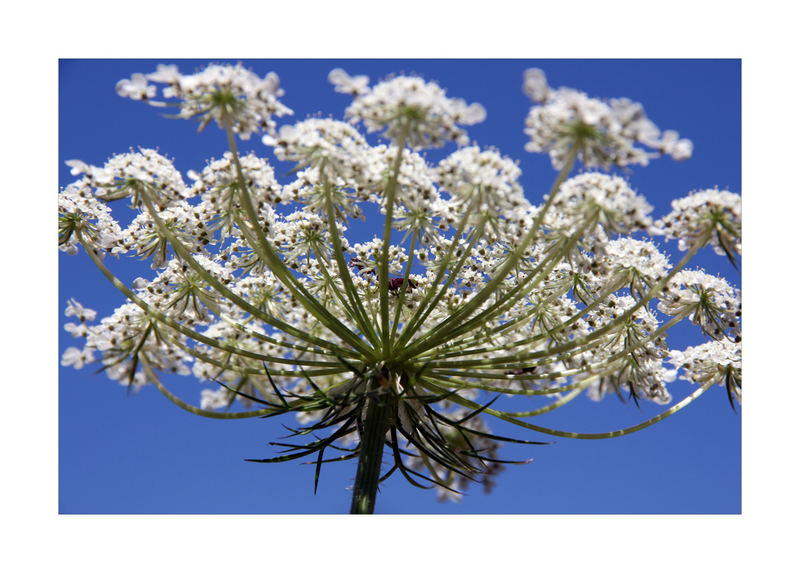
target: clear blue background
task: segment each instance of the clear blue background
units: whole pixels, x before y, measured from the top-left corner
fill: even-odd
[[[294,419],[225,421],[200,418],[176,408],[152,386],[128,397],[123,387],[88,368],[59,368],[59,512],[69,513],[346,513],[356,461],[325,466],[317,494],[313,496],[313,467],[294,462],[276,465],[253,464],[242,461],[276,454],[266,443],[286,434],[280,423],[294,425]],[[473,140],[520,160],[526,195],[538,203],[555,176],[547,157],[525,153],[524,119],[531,104],[520,89],[525,68],[542,67],[551,86],[570,86],[599,97],[626,97],[643,103],[650,118],[662,129],[674,129],[695,143],[694,158],[680,163],[664,158],[629,173],[630,183],[653,203],[656,217],[668,212],[670,201],[693,190],[716,186],[741,192],[741,68],[739,60],[623,60],[601,61],[459,60],[243,61],[260,76],[275,70],[287,94],[281,100],[296,112],[294,118],[281,118],[280,125],[317,113],[340,119],[351,98],[334,92],[326,77],[333,67],[371,76],[373,83],[390,73],[417,73],[440,83],[453,96],[485,105],[488,120],[467,130]],[[502,458],[535,459],[526,466],[512,466],[497,477],[498,486],[488,495],[472,487],[461,503],[438,503],[433,492],[416,489],[395,475],[381,486],[376,513],[737,513],[741,511],[741,412],[732,412],[723,388],[714,388],[686,409],[646,430],[621,438],[589,441],[557,439],[549,446],[503,446]],[[140,146],[154,147],[174,159],[179,170],[201,169],[209,158],[221,156],[227,148],[223,134],[213,125],[198,135],[194,123],[165,119],[155,108],[115,96],[114,83],[134,73],[154,71],[157,63],[178,63],[185,74],[206,65],[200,61],[64,60],[60,62],[59,113],[60,185],[73,180],[62,161],[75,158],[100,166],[110,155]],[[105,317],[124,301],[83,253],[75,257],[60,254],[58,306],[61,316],[59,353],[78,342],[63,331],[63,309],[71,296]],[[598,404],[582,397],[561,409],[533,420],[540,425],[584,432],[599,432],[630,426],[664,409],[644,402],[641,409],[610,396]],[[739,284],[738,275],[725,260],[708,250],[696,258],[696,264]],[[123,280],[152,275],[148,264],[108,258],[107,263]],[[197,404],[202,386],[190,378],[164,379],[181,396]],[[675,349],[703,341],[694,328],[682,328],[669,338]],[[277,162],[255,136],[240,147],[267,157],[282,175],[292,166]],[[493,431],[535,439],[551,440],[491,419]],[[695,387],[678,380],[669,387],[677,401]],[[114,212],[121,218],[135,214],[122,204]],[[432,161],[454,148],[427,154]],[[681,257],[670,243],[673,263]]]

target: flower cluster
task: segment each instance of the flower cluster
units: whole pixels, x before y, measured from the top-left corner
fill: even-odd
[[[481,150],[477,145],[456,151],[439,163],[437,170],[437,182],[441,188],[449,193],[456,201],[457,208],[479,213],[486,213],[493,217],[498,216],[511,217],[529,204],[518,181],[521,171],[516,163],[493,150]]]
[[[584,93],[570,88],[553,89],[548,86],[544,72],[538,69],[530,69],[525,73],[524,90],[537,105],[532,107],[526,120],[525,132],[530,138],[525,150],[538,153],[548,153],[555,167],[560,168],[564,163],[571,146],[577,145],[584,166],[609,168],[613,166],[647,165],[650,159],[666,154],[678,160],[690,158],[692,152],[692,144],[689,140],[681,139],[675,131],[669,130],[662,133],[652,121],[648,119],[641,104],[622,98],[605,101],[590,97]]]
[[[482,106],[447,97],[443,88],[419,78],[400,76],[370,86],[368,78],[334,70],[329,77],[336,90],[355,97],[343,114],[353,122],[311,118],[278,128],[273,118],[291,113],[277,98],[283,95],[274,73],[261,78],[239,66],[211,66],[193,75],[182,75],[171,65],[118,83],[121,96],[160,105],[154,83],[164,84],[163,98],[179,100],[179,116],[217,122],[226,133],[230,150],[183,176],[166,157],[148,149],[115,155],[102,167],[68,161],[76,180],[59,193],[59,249],[74,255],[83,249],[128,301],[95,325],[96,313],[72,300],[67,306],[68,332],[85,344],[65,350],[61,364],[78,368],[96,361],[112,379],[133,387],[152,384],[182,408],[204,416],[227,418],[295,414],[302,427],[296,437],[315,436],[265,463],[316,456],[318,474],[327,448],[344,451],[340,459],[359,458],[353,510],[370,510],[378,483],[396,470],[416,486],[427,481],[445,498],[456,500],[471,481],[489,488],[503,465],[496,455],[502,441],[540,444],[493,434],[488,421],[496,417],[544,434],[590,437],[533,424],[530,419],[564,406],[583,393],[595,400],[611,393],[636,401],[671,402],[668,386],[678,376],[702,385],[725,384],[732,399],[741,397],[741,294],[723,279],[685,268],[691,256],[706,244],[734,259],[740,252],[741,202],[735,194],[710,189],[673,202],[673,212],[653,223],[651,205],[623,178],[590,169],[645,163],[656,154],[687,158],[692,144],[654,126],[638,105],[622,99],[604,102],[567,88],[550,89],[541,71],[528,71],[524,89],[536,103],[527,119],[528,150],[547,153],[560,172],[541,204],[531,203],[523,188],[519,163],[492,148],[464,145],[432,164],[418,150],[469,141],[464,128],[485,119]],[[297,164],[286,182],[279,181],[269,161],[258,153],[240,154],[235,141],[258,133],[277,159]],[[103,262],[105,253],[149,260],[151,273],[126,285]],[[160,378],[168,373],[191,375],[205,384],[196,407],[171,394]],[[712,342],[682,351],[669,350],[666,331],[685,319]],[[138,212],[123,230],[107,203],[125,197]],[[537,404],[524,412],[500,408],[495,398],[525,395]],[[353,232],[368,209],[383,215],[370,239]],[[676,238],[687,256],[674,265],[656,240]],[[391,144],[372,145],[357,127],[360,121],[368,132],[383,130]],[[641,429],[641,425],[600,435],[611,438]],[[385,446],[391,453],[388,469],[381,466]],[[579,160],[589,170],[570,176]]]
[[[189,196],[181,175],[173,166],[172,161],[151,149],[142,149],[112,156],[103,167],[90,166],[79,160],[71,160],[66,162],[71,168],[71,175],[85,174],[84,182],[96,189],[97,198],[104,201],[110,201],[130,197],[133,207],[141,207],[141,196],[145,186],[152,190],[157,203],[161,206],[181,200]]]
[[[654,210],[644,197],[635,193],[624,178],[595,172],[588,172],[568,179],[560,188],[554,203],[558,214],[563,214],[567,216],[563,222],[571,232],[578,229],[580,222],[593,218],[609,233],[629,234],[635,231],[648,229],[653,224],[649,214]]]
[[[702,345],[688,348],[682,351],[678,350],[671,351],[670,360],[683,371],[681,378],[700,384],[716,384],[726,386],[731,404],[735,401],[741,401],[741,381],[742,371],[741,348],[740,344],[725,339],[712,341]]]
[[[381,82],[369,89],[363,76],[351,79],[341,68],[331,71],[329,79],[340,91],[353,94],[355,99],[344,114],[354,121],[362,121],[369,132],[386,129],[386,136],[394,141],[401,141],[413,149],[429,147],[440,147],[448,141],[454,141],[465,145],[468,141],[467,135],[458,125],[472,125],[484,121],[486,114],[485,109],[479,104],[468,104],[463,100],[446,97],[444,90],[435,83],[425,82],[422,78],[403,76]]]
[[[700,326],[704,334],[715,340],[729,339],[739,342],[741,333],[739,321],[741,316],[741,300],[739,291],[730,286],[727,281],[720,277],[715,277],[699,270],[684,270],[675,275],[659,296],[660,301],[658,307],[660,311],[670,316],[686,315],[695,324]]]
[[[92,194],[91,186],[85,180],[70,185],[59,194],[58,201],[59,225],[59,249],[73,255],[79,253],[78,245],[83,241],[85,245],[101,253],[112,250],[114,246],[121,238],[122,230],[119,224],[112,216],[111,209]]]
[[[115,88],[121,97],[147,101],[153,105],[164,106],[165,102],[153,99],[157,96],[157,87],[149,83],[165,84],[162,90],[164,99],[180,99],[178,118],[199,118],[202,130],[212,119],[220,126],[227,124],[243,139],[248,139],[252,133],[260,131],[273,132],[276,126],[273,116],[291,115],[292,111],[278,100],[283,94],[277,74],[271,73],[262,78],[240,66],[212,65],[197,73],[186,75],[180,73],[175,65],[159,65],[156,71],[149,74],[134,74],[132,78],[120,80]]]
[[[709,189],[692,193],[685,197],[671,201],[673,211],[655,223],[654,233],[661,234],[670,239],[678,239],[678,249],[685,251],[699,241],[704,243],[709,240],[716,253],[727,255],[731,261],[735,261],[734,254],[741,254],[741,197],[733,193],[716,189]]]

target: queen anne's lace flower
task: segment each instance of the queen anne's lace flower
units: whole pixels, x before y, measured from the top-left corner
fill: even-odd
[[[105,372],[112,380],[116,380],[123,384],[137,388],[148,382],[146,374],[136,370],[138,354],[145,351],[152,367],[159,370],[184,375],[190,372],[186,364],[191,360],[190,356],[179,348],[156,336],[152,319],[148,318],[138,305],[131,303],[127,303],[115,310],[112,315],[101,320],[101,324],[89,327],[83,352],[79,355],[75,349],[68,349],[62,359],[62,363],[72,363],[77,367],[93,362],[95,352],[101,352]]]
[[[109,208],[94,197],[86,181],[80,181],[70,185],[61,192],[58,197],[59,229],[59,249],[69,254],[77,254],[81,238],[99,253],[110,252],[121,239],[122,231],[118,223],[113,217]]]
[[[488,212],[492,217],[501,216],[513,218],[520,209],[524,210],[528,208],[529,204],[518,181],[521,171],[516,162],[502,156],[494,150],[481,151],[478,147],[472,146],[458,150],[440,162],[436,169],[437,181],[441,189],[453,196],[461,209],[469,209],[473,212]]]
[[[436,185],[435,172],[422,155],[408,149],[403,149],[400,169],[398,174],[395,200],[400,206],[412,209],[421,205],[433,205],[441,198]],[[381,204],[384,213],[386,205],[385,188],[387,179],[385,175],[391,168],[392,163],[398,154],[398,149],[393,146],[377,145],[372,150],[373,172],[378,171],[384,175],[379,179],[373,179],[371,188],[368,181],[364,180],[364,191],[373,191],[370,199]]]
[[[589,352],[590,359],[586,359],[587,364],[592,364],[593,372],[577,376],[578,379],[592,377],[595,372],[600,377],[590,385],[589,397],[597,401],[610,392],[621,394],[627,392],[631,397],[648,399],[660,404],[670,403],[671,397],[665,385],[675,379],[676,372],[665,367],[662,360],[669,355],[664,337],[652,338],[659,325],[655,316],[644,308],[639,308],[628,320],[609,332],[606,344]],[[589,323],[595,329],[611,322],[633,307],[635,299],[629,296],[612,296],[604,308],[592,314]]]
[[[385,180],[385,167],[360,133],[350,125],[340,121],[311,118],[291,126],[283,126],[277,136],[265,136],[262,141],[267,145],[275,147],[275,154],[279,160],[296,162],[298,174],[295,182],[285,186],[284,197],[287,201],[303,201],[318,212],[326,212],[329,194],[333,201],[337,216],[363,217],[361,209],[355,202],[356,198],[368,199],[372,188],[381,188]],[[346,193],[345,188],[352,188],[356,194]]]
[[[370,132],[386,129],[385,136],[397,142],[405,132],[405,143],[414,149],[442,146],[446,141],[455,141],[460,144],[465,144],[469,141],[466,134],[458,125],[470,125],[482,122],[486,117],[485,109],[479,104],[468,104],[463,100],[446,97],[444,90],[436,84],[417,77],[400,76],[380,83],[367,90],[365,86],[356,90],[354,100],[344,113],[354,121],[362,121]],[[332,80],[339,86],[343,85],[343,73],[337,71]]]
[[[88,165],[78,160],[67,161],[73,175],[85,174],[86,184],[94,188],[98,199],[109,201],[130,197],[132,206],[141,207],[141,195],[144,191],[143,186],[147,186],[152,193],[156,202],[161,207],[183,200],[191,195],[181,175],[170,160],[152,149],[142,148],[136,152],[132,150],[128,153],[114,155],[100,168]]]
[[[546,76],[542,70],[537,68],[529,68],[523,74],[523,92],[533,101],[537,103],[541,103],[547,100],[548,95],[551,91],[546,79]]]
[[[65,317],[73,316],[79,320],[79,324],[73,322],[64,324],[64,329],[76,338],[87,337],[90,331],[87,322],[91,322],[95,320],[96,316],[96,310],[85,308],[79,303],[73,299],[70,299],[67,304],[67,308],[65,312]],[[91,361],[91,350],[88,353],[78,354],[71,352],[68,361],[77,360]],[[82,366],[76,366],[77,369]]]
[[[148,211],[142,211],[121,234],[111,252],[115,254],[133,254],[142,259],[152,258],[151,268],[160,268],[167,264],[171,250],[169,238],[160,229]],[[191,253],[204,254],[206,245],[216,242],[207,217],[203,217],[199,208],[185,203],[178,203],[159,212],[159,217],[170,232],[179,238],[186,249]]]
[[[716,277],[699,270],[686,270],[678,272],[659,295],[659,310],[669,315],[677,315],[686,312],[692,322],[700,326],[706,335],[716,340],[727,338],[737,339],[740,334],[739,318],[741,314],[741,301],[739,292],[721,277]]]
[[[366,272],[374,272],[378,266],[378,262],[381,258],[383,243],[381,239],[376,238],[368,242],[353,244],[352,250],[358,260],[359,270],[362,274]],[[403,270],[402,266],[407,260],[401,247],[394,245],[390,245],[388,253],[389,261],[389,271],[393,273],[399,273]]]
[[[613,99],[607,102],[592,98],[581,92],[567,88],[552,89],[547,85],[544,73],[539,70],[528,70],[525,74],[524,90],[537,105],[531,109],[527,118],[525,133],[531,138],[526,147],[527,151],[549,153],[554,167],[560,170],[572,146],[577,147],[581,161],[587,167],[627,166],[632,164],[647,165],[650,159],[666,153],[676,159],[685,159],[691,156],[692,146],[690,140],[680,140],[674,131],[661,132],[646,116],[641,105],[626,99]]]
[[[273,132],[276,125],[273,116],[291,115],[292,111],[278,100],[283,94],[277,74],[269,73],[263,79],[241,66],[211,65],[199,72],[188,76],[180,74],[176,66],[158,66],[157,71],[146,75],[135,74],[131,80],[122,80],[116,85],[119,96],[145,100],[154,105],[168,105],[153,99],[156,95],[154,86],[147,85],[147,81],[166,84],[162,91],[164,99],[180,99],[178,118],[199,118],[201,122],[200,130],[213,119],[221,128],[230,117],[232,129],[243,139],[248,139],[252,133],[259,131]]]
[[[192,324],[207,324],[212,320],[212,312],[219,319],[223,313],[228,311],[231,304],[215,290],[209,287],[198,272],[177,258],[172,258],[160,274],[153,279],[143,290],[143,295],[153,307],[176,319]],[[200,264],[207,273],[223,284],[230,284],[233,280],[231,269],[204,255],[195,255],[194,259]]]
[[[326,167],[326,171],[346,179],[351,179],[366,167],[369,147],[363,136],[349,124],[331,119],[310,118],[292,125],[283,125],[276,136],[267,135],[262,138],[264,144],[275,148],[275,155],[279,160],[297,162],[297,171],[308,166],[315,168]]]
[[[725,383],[731,396],[740,397],[740,293],[719,277],[671,267],[665,254],[646,235],[663,234],[690,249],[701,236],[731,256],[739,251],[740,203],[734,194],[708,190],[673,203],[673,212],[654,225],[649,204],[621,177],[588,171],[571,178],[574,145],[585,165],[606,167],[642,164],[658,154],[686,157],[692,146],[673,132],[659,132],[637,104],[623,99],[600,101],[570,89],[551,90],[542,71],[528,70],[524,90],[538,104],[528,117],[529,150],[548,152],[555,165],[570,161],[540,205],[531,204],[522,189],[519,163],[491,148],[461,147],[430,162],[415,149],[469,141],[461,127],[484,120],[483,107],[447,97],[442,87],[415,77],[394,77],[370,87],[368,78],[335,70],[328,76],[337,91],[354,96],[345,113],[352,123],[314,117],[277,130],[273,117],[291,113],[276,99],[283,94],[273,73],[261,78],[237,66],[211,66],[193,75],[182,75],[175,66],[159,66],[156,72],[118,82],[119,95],[161,106],[155,84],[164,84],[163,98],[176,99],[179,115],[224,127],[231,151],[188,173],[188,186],[171,160],[148,148],[116,155],[100,168],[74,159],[67,164],[78,179],[59,194],[59,248],[74,255],[82,242],[91,258],[130,300],[95,325],[96,312],[70,299],[65,314],[75,319],[64,327],[84,348],[66,348],[61,363],[78,368],[96,362],[110,378],[135,389],[151,382],[183,408],[212,418],[294,413],[310,441],[269,462],[312,454],[331,462],[326,447],[346,447],[365,460],[389,444],[395,469],[411,481],[426,480],[445,498],[458,499],[470,480],[490,487],[502,463],[496,456],[502,436],[492,435],[485,417],[524,420],[563,406],[583,391],[596,400],[608,393],[665,405],[677,371],[664,364],[667,356],[691,381]],[[714,342],[669,354],[664,320],[693,320]],[[286,182],[279,182],[271,165],[255,153],[239,154],[232,130],[244,138],[260,130],[278,160],[295,162]],[[148,259],[154,272],[131,281],[115,280],[99,258],[103,253]],[[159,381],[162,373],[190,374],[213,387],[201,390],[200,408],[182,402]],[[108,202],[124,197],[139,211],[123,231],[113,217]],[[536,403],[527,413],[492,398],[522,393]],[[367,241],[346,236],[370,209],[381,221],[366,220]],[[391,143],[373,146],[357,127],[359,121],[367,131],[384,130]],[[642,425],[606,435],[634,432]],[[530,424],[545,433],[564,433]]]
[[[589,172],[570,178],[561,185],[553,204],[554,212],[564,216],[564,222],[572,231],[589,216],[597,216],[597,222],[603,226],[608,233],[630,234],[635,231],[649,228],[652,223],[649,214],[653,209],[643,196],[636,194],[630,187],[625,179],[617,176]]]
[[[735,342],[725,339],[713,341],[697,346],[687,348],[683,351],[675,350],[670,351],[670,361],[681,370],[681,378],[699,384],[709,383],[727,386],[730,397],[741,401],[741,377],[742,373],[741,342]]]
[[[695,192],[686,197],[672,201],[672,212],[656,222],[651,232],[666,236],[667,239],[678,239],[678,248],[682,251],[686,251],[699,239],[705,236],[716,252],[721,255],[726,254],[732,261],[734,253],[741,254],[741,197],[733,193],[716,189],[709,189]]]
[[[191,188],[192,195],[200,195],[202,200],[196,210],[196,217],[207,224],[213,230],[221,229],[224,236],[232,235],[238,236],[236,225],[237,218],[245,217],[240,188],[241,184],[233,156],[227,151],[221,159],[211,160],[201,173],[190,171],[187,176],[195,182]],[[263,159],[251,154],[239,158],[239,164],[249,200],[253,205],[259,220],[259,225],[264,233],[270,233],[274,215],[273,205],[283,202],[285,192],[275,178],[273,168]]]
[[[624,282],[634,293],[642,294],[651,286],[665,276],[670,267],[668,259],[657,247],[653,242],[634,239],[625,237],[613,241],[609,241],[604,245],[603,254],[599,261],[605,272],[609,275],[623,278]]]
[[[328,226],[325,221],[320,215],[304,212],[294,212],[275,223],[275,228],[273,240],[285,254],[287,264],[292,268],[299,268],[299,262],[302,258],[308,261],[316,257],[322,257],[326,259],[330,258],[331,242],[328,233]]]

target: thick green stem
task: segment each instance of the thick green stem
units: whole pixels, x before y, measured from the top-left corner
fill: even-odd
[[[390,404],[387,393],[383,389],[379,379],[373,379],[370,383],[370,394],[367,400],[367,412],[361,437],[358,466],[355,481],[350,514],[373,514],[378,487],[385,438],[390,411]]]

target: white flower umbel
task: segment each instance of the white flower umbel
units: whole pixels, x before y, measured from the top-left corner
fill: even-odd
[[[330,119],[310,118],[292,125],[283,125],[276,136],[266,135],[262,140],[264,144],[273,147],[276,157],[282,161],[290,161],[298,164],[298,170],[309,166],[317,168],[327,168],[332,175],[338,175],[347,180],[351,179],[367,167],[369,160],[368,155],[370,150],[366,141],[359,131],[347,123]]]
[[[678,239],[678,249],[685,251],[698,241],[710,243],[716,253],[727,256],[731,261],[735,261],[734,254],[741,254],[741,197],[733,193],[716,189],[710,189],[694,192],[686,197],[672,201],[672,212],[655,223],[652,233],[664,235],[669,239]]]
[[[517,163],[493,150],[482,151],[476,145],[456,151],[440,162],[437,168],[437,181],[441,189],[450,194],[455,201],[455,209],[461,212],[463,216],[484,213],[494,219],[501,218],[518,219],[520,211],[525,212],[530,205],[524,195],[522,187],[518,181],[521,171]]]
[[[659,296],[660,301],[658,307],[660,311],[672,316],[685,315],[695,324],[700,326],[704,334],[715,340],[726,338],[738,341],[741,333],[740,321],[741,311],[741,303],[740,292],[720,277],[715,277],[699,270],[684,270],[675,275]]]
[[[653,209],[643,196],[636,194],[625,179],[601,173],[590,172],[573,177],[563,183],[553,204],[554,210],[563,214],[571,230],[576,229],[578,224],[589,216],[597,215],[597,222],[609,233],[629,234],[635,231],[648,229],[653,222],[649,215]]]
[[[111,251],[122,238],[122,230],[119,224],[112,216],[111,209],[93,196],[91,188],[86,181],[79,181],[70,185],[59,193],[58,200],[59,226],[59,249],[70,254],[78,254],[78,245],[82,243],[89,246],[102,255]]]
[[[440,147],[450,140],[465,145],[468,141],[467,134],[457,125],[472,125],[484,121],[486,114],[485,109],[479,104],[468,104],[462,99],[448,98],[445,91],[440,86],[417,77],[401,76],[378,83],[370,89],[361,86],[356,90],[347,90],[354,95],[354,102],[345,110],[345,115],[355,121],[362,121],[370,132],[384,130],[386,136],[394,141],[402,139],[413,149],[429,147]],[[342,87],[341,74],[337,74],[332,79],[338,87]],[[400,137],[406,129],[405,137]]]
[[[537,105],[532,107],[526,120],[525,132],[530,138],[525,150],[538,153],[548,153],[555,169],[561,168],[572,145],[578,147],[580,159],[586,167],[602,167],[607,169],[612,166],[647,165],[650,159],[666,154],[678,160],[690,158],[693,146],[689,140],[679,138],[675,131],[662,132],[647,118],[642,105],[623,98],[607,101],[591,98],[582,92],[568,88],[553,89],[548,86],[543,71],[536,69],[526,71],[524,78],[524,90]]]
[[[581,439],[609,438],[635,432],[675,413],[714,384],[725,383],[731,398],[740,398],[740,295],[731,285],[701,272],[683,269],[707,242],[734,257],[739,251],[740,207],[736,195],[708,190],[673,203],[674,211],[653,225],[650,204],[621,177],[588,171],[570,178],[577,162],[604,167],[643,164],[654,154],[686,155],[687,145],[670,132],[660,133],[637,106],[624,99],[601,102],[569,89],[551,90],[542,72],[528,72],[524,89],[539,104],[528,117],[529,149],[548,153],[560,171],[540,204],[524,192],[520,164],[496,150],[475,145],[454,149],[432,165],[418,149],[468,142],[462,127],[484,120],[483,107],[446,96],[443,87],[404,75],[370,86],[367,78],[335,70],[329,78],[337,90],[355,97],[345,114],[353,123],[315,117],[278,129],[273,118],[287,113],[275,75],[260,78],[238,66],[211,66],[191,76],[167,65],[117,84],[121,96],[158,104],[152,83],[164,84],[163,97],[177,99],[178,115],[221,125],[230,150],[187,173],[190,185],[169,159],[148,148],[115,155],[101,168],[76,160],[67,162],[77,180],[59,193],[59,248],[74,255],[82,249],[128,301],[95,325],[95,312],[70,299],[65,330],[84,346],[66,348],[61,364],[78,368],[94,362],[112,379],[134,389],[152,384],[177,406],[201,416],[226,419],[290,414],[303,426],[287,454],[253,461],[269,463],[315,455],[318,478],[328,448],[343,450],[338,459],[358,458],[352,512],[372,512],[379,482],[396,471],[415,485],[433,484],[441,497],[458,500],[470,481],[489,487],[504,464],[495,456],[502,442],[541,443],[498,436],[488,426],[492,417],[544,434]],[[596,434],[575,433],[534,424],[530,421],[587,394],[595,400],[612,391],[626,399],[667,404],[676,370],[664,366],[667,357],[701,388],[654,417],[632,427]],[[257,153],[239,156],[238,140],[258,131],[279,160],[296,163],[286,183],[279,182],[269,161]],[[713,343],[670,354],[666,332],[681,321],[695,322]],[[171,373],[192,376],[204,384],[196,406],[172,394],[160,378]],[[116,276],[102,256],[140,258],[151,265],[129,285]],[[383,218],[371,240],[353,239],[352,226],[368,210]],[[673,265],[651,237],[678,238],[686,256]],[[123,231],[109,206],[123,198],[139,212]],[[391,144],[372,145],[359,129],[359,121],[367,131],[383,130]],[[524,411],[500,397],[524,396],[536,403]],[[387,449],[392,463],[380,473]]]
[[[112,156],[102,168],[87,165],[79,160],[67,161],[73,175],[85,174],[83,181],[87,185],[92,187],[98,200],[110,201],[130,197],[132,207],[141,207],[141,196],[146,185],[153,193],[155,201],[162,207],[189,197],[191,192],[186,188],[181,174],[175,168],[170,160],[151,149],[142,148],[137,152],[133,151]]]
[[[199,120],[201,130],[212,120],[221,126],[227,121],[226,114],[230,117],[232,129],[243,139],[248,139],[252,133],[261,131],[272,132],[276,126],[273,116],[291,115],[292,111],[278,100],[283,94],[277,74],[269,73],[263,79],[241,66],[211,65],[198,73],[186,75],[179,73],[177,66],[158,66],[157,71],[146,75],[134,74],[131,80],[121,80],[117,85],[117,92],[120,96],[147,101],[152,105],[165,106],[170,104],[156,99],[156,88],[148,83],[166,84],[161,92],[165,99],[178,99],[179,113],[176,117]]]
[[[702,345],[688,348],[682,351],[674,350],[670,352],[670,361],[681,370],[681,378],[700,384],[711,384],[726,385],[732,406],[734,399],[741,402],[741,378],[742,374],[741,343],[725,339],[708,342]]]

